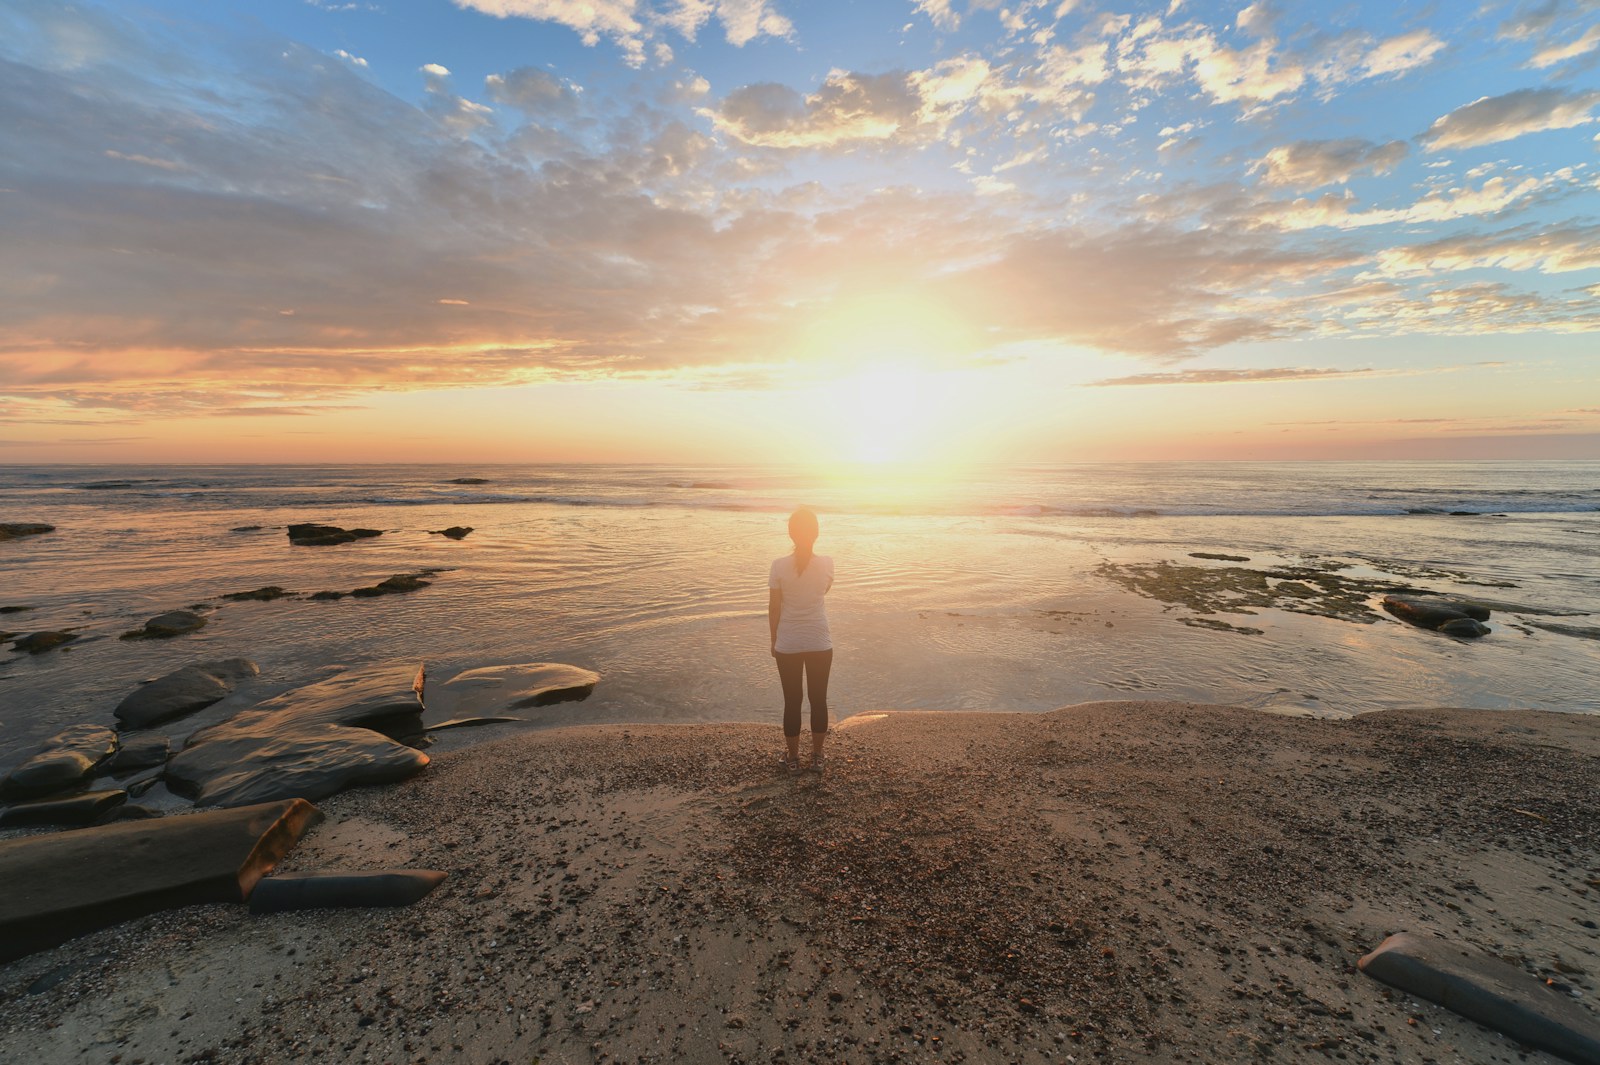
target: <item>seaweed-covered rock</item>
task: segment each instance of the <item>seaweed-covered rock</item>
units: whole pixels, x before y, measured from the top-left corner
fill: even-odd
[[[489,479],[480,477],[461,477],[452,479],[448,483],[459,485],[480,485],[490,483]]]
[[[381,530],[363,529],[345,529],[340,527],[310,523],[296,523],[288,526],[287,534],[291,544],[298,546],[324,546],[341,544],[382,535]]]
[[[24,537],[40,535],[55,531],[55,526],[43,523],[0,523],[0,542]]]
[[[430,535],[440,535],[450,539],[459,540],[464,538],[473,531],[473,527],[453,526],[440,530],[431,530]]]
[[[449,680],[430,686],[427,703],[430,713],[447,718],[495,715],[539,707],[559,702],[582,700],[590,695],[601,677],[597,673],[580,667],[558,663],[527,663],[486,667],[464,671]]]
[[[118,748],[118,738],[111,729],[96,725],[85,724],[71,727],[45,741],[39,750],[14,769],[0,784],[0,795],[15,797],[45,796],[78,787],[90,778],[98,767],[112,758]]]
[[[191,610],[176,610],[164,613],[146,621],[142,627],[123,633],[120,638],[125,640],[144,639],[161,639],[170,638],[196,631],[206,626],[207,619]]]
[[[367,598],[415,591],[429,586],[431,582],[422,578],[430,574],[425,572],[414,574],[397,574],[385,579],[373,586],[354,589],[349,593],[351,596]]]
[[[196,733],[168,763],[164,776],[175,791],[193,796],[199,805],[235,806],[289,797],[317,799],[356,785],[386,783],[412,775],[428,765],[428,756],[391,738],[420,736],[424,674],[416,665],[391,663],[348,670],[323,681],[285,692]]]
[[[13,644],[13,649],[17,651],[37,655],[71,642],[79,638],[69,631],[45,630],[17,638]]]
[[[1393,615],[1415,626],[1461,637],[1480,637],[1492,631],[1482,623],[1490,617],[1492,611],[1480,604],[1436,597],[1397,595],[1385,595],[1382,600],[1382,607]]]
[[[195,712],[218,701],[231,693],[239,682],[259,674],[259,667],[247,658],[234,658],[188,665],[154,680],[128,695],[114,711],[122,729],[144,729]]]
[[[242,592],[228,593],[224,594],[221,598],[231,601],[270,601],[295,595],[279,586],[272,585]]]

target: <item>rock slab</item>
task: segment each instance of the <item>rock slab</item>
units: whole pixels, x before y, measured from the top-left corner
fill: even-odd
[[[118,749],[118,738],[112,730],[98,725],[80,725],[71,727],[45,741],[39,750],[14,769],[0,784],[0,795],[23,798],[49,795],[83,785],[99,766],[111,759]]]
[[[121,728],[133,730],[151,728],[158,724],[188,715],[214,703],[231,693],[239,682],[259,674],[259,667],[252,661],[241,657],[188,665],[156,679],[130,694],[113,710]]]
[[[8,886],[0,895],[0,963],[51,947],[79,935],[160,910],[202,903],[243,903],[257,883],[322,816],[315,806],[300,799],[225,810],[117,823],[71,832],[0,841],[0,882]]]
[[[37,655],[73,641],[78,638],[68,631],[45,630],[29,634],[15,640],[13,646],[15,650]]]
[[[1520,969],[1485,954],[1429,936],[1401,933],[1389,937],[1357,964],[1369,976],[1430,1001],[1521,1042],[1582,1065],[1600,1065],[1600,1020],[1566,997],[1541,985],[1536,978]]]
[[[427,756],[393,738],[420,736],[424,671],[414,663],[389,663],[347,670],[320,682],[289,691],[244,710],[220,724],[198,731],[168,763],[164,776],[175,791],[193,796],[198,805],[238,806],[291,797],[319,799],[351,786],[392,782],[415,774],[429,763]]]
[[[11,806],[0,813],[0,827],[49,825],[78,826],[89,824],[99,820],[127,800],[127,793],[119,789],[80,793],[65,798],[36,800]]]
[[[540,662],[486,667],[464,671],[447,681],[431,686],[427,703],[430,712],[448,718],[489,716],[539,707],[559,702],[583,700],[591,694],[600,677],[598,673],[572,665]]]
[[[257,883],[249,898],[250,912],[256,914],[323,908],[386,907],[411,905],[427,895],[448,877],[445,871],[393,869],[380,871],[291,873],[265,878]]]

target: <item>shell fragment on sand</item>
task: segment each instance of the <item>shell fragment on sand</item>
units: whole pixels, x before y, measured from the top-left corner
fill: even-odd
[[[257,883],[249,898],[250,913],[258,914],[321,908],[389,907],[410,905],[424,897],[447,878],[447,872],[436,870],[391,869],[378,871],[293,873],[265,878]]]
[[[1600,1065],[1600,1020],[1566,997],[1545,988],[1534,977],[1513,966],[1475,950],[1429,936],[1401,933],[1390,936],[1357,964],[1369,976],[1437,1004],[1517,1040],[1582,1065]]]
[[[0,882],[8,886],[0,895],[0,962],[9,961],[109,925],[170,908],[205,903],[245,901],[255,885],[322,816],[315,805],[296,799],[235,809],[134,821],[0,842]]]

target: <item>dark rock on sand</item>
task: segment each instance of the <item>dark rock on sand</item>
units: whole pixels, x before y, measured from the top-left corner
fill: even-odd
[[[411,905],[425,896],[446,879],[447,873],[437,870],[392,869],[366,872],[314,872],[285,874],[264,878],[257,883],[249,898],[250,912],[256,914],[323,908],[388,907]]]
[[[429,534],[444,536],[456,540],[462,539],[473,531],[473,527],[452,526],[442,530],[432,530]]]
[[[1449,516],[1480,516],[1480,512],[1469,511],[1464,510],[1449,511]]]
[[[74,634],[66,631],[46,630],[33,633],[16,639],[13,645],[14,650],[37,655],[71,642],[79,638]]]
[[[97,819],[93,824],[100,825],[123,821],[147,820],[164,816],[160,810],[137,804],[124,803],[113,806]]]
[[[5,606],[0,606],[0,615],[14,614],[29,611],[35,608],[29,605],[7,605]]]
[[[170,638],[196,631],[206,626],[207,619],[191,610],[174,610],[157,616],[146,621],[142,628],[131,630],[122,634],[120,638],[124,640],[145,639],[161,639]]]
[[[1385,595],[1382,600],[1382,607],[1393,615],[1415,626],[1464,637],[1478,637],[1493,631],[1481,623],[1491,616],[1490,610],[1481,604],[1433,597],[1401,595]]]
[[[422,579],[425,575],[430,575],[432,571],[416,574],[396,574],[373,586],[355,589],[350,592],[350,596],[366,598],[410,592],[429,586],[432,582]]]
[[[309,599],[316,601],[335,601],[345,598],[349,593],[339,591],[325,590],[310,594]]]
[[[460,485],[478,485],[491,483],[488,478],[474,477],[462,477],[450,480],[448,483]]]
[[[229,531],[236,532],[244,532],[261,531],[266,527],[259,525],[248,525],[246,526],[234,527]]]
[[[1378,948],[1358,961],[1359,968],[1369,976],[1442,1006],[1525,1044],[1585,1065],[1600,1065],[1600,1021],[1568,998],[1543,986],[1536,978],[1515,967],[1486,954],[1432,937],[1402,933],[1388,937]]]
[[[1210,552],[1191,552],[1188,557],[1213,560],[1237,562],[1247,562],[1251,560],[1249,556],[1245,556],[1233,554]]]
[[[11,960],[109,925],[169,908],[206,903],[243,902],[255,885],[322,815],[315,807],[301,799],[235,809],[129,822],[0,842],[0,882],[8,886],[0,895],[0,963]]]
[[[0,523],[0,542],[30,536],[42,535],[54,531],[56,526],[42,523]]]
[[[299,546],[321,546],[341,544],[382,535],[381,530],[361,529],[350,529],[313,523],[297,523],[288,526],[288,536],[291,544]]]
[[[283,693],[191,736],[184,749],[170,759],[164,776],[173,790],[193,796],[199,805],[236,806],[288,797],[321,798],[351,786],[391,782],[415,774],[430,762],[426,755],[390,737],[420,735],[424,674],[416,665],[392,663],[349,670],[323,681]]]
[[[259,674],[259,667],[248,659],[235,658],[188,665],[154,680],[128,695],[113,712],[121,728],[132,730],[144,729],[197,711],[218,701],[231,693],[239,682]]]
[[[170,752],[170,741],[166,736],[148,735],[124,739],[117,752],[106,767],[106,771],[115,776],[123,776],[154,767],[164,766]]]
[[[117,789],[87,792],[62,798],[36,800],[13,805],[0,814],[0,827],[36,826],[44,825],[81,826],[100,820],[113,808],[126,802],[127,792]]]
[[[224,594],[221,598],[232,601],[271,601],[282,598],[292,596],[296,593],[289,592],[279,586],[266,586],[249,591]]]
[[[489,715],[542,706],[563,701],[586,699],[600,679],[599,674],[579,667],[557,663],[529,663],[487,667],[465,671],[448,680],[430,687],[427,702],[429,711],[448,718]]]
[[[112,730],[102,726],[86,724],[72,727],[47,740],[38,751],[14,769],[0,784],[0,795],[15,797],[45,796],[80,786],[92,776],[97,768],[111,759],[118,749],[118,738]]]

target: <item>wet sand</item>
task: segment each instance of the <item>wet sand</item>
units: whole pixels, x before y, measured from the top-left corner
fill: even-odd
[[[1533,712],[1414,710],[1322,721],[1186,703],[1092,703],[1047,714],[862,714],[836,733],[825,778],[779,773],[774,726],[600,726],[531,733],[440,756],[424,775],[400,785],[347,793],[321,803],[327,815],[282,869],[434,867],[452,874],[436,893],[409,909],[250,916],[239,907],[198,907],[129,923],[0,968],[0,1059],[36,1062],[275,1062],[321,1055],[352,1062],[843,1061],[1227,1061],[1542,1062],[1555,1060],[1359,975],[1354,961],[1394,930],[1431,932],[1507,958],[1596,1012],[1600,950],[1600,718]]]

